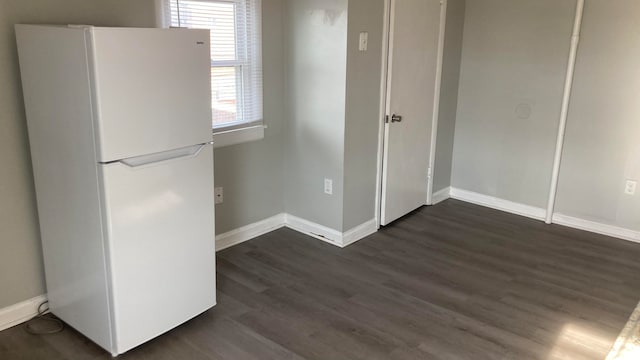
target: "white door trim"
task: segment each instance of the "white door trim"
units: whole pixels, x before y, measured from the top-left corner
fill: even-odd
[[[383,180],[386,178],[387,172],[385,165],[388,160],[388,153],[386,145],[389,139],[389,123],[386,122],[386,118],[391,115],[388,112],[390,108],[390,102],[391,82],[393,63],[394,34],[395,14],[395,4],[397,0],[385,0],[386,12],[385,25],[386,29],[384,33],[386,38],[385,46],[386,52],[386,56],[383,60],[387,66],[383,66],[384,95],[384,99],[381,103],[383,104],[384,108],[382,119],[381,157],[381,170],[379,174],[379,179],[380,185],[379,192],[381,199],[379,205],[380,223],[385,216],[384,212],[386,207],[386,201],[383,195],[386,190],[386,182]]]
[[[379,115],[379,125],[377,163],[377,177],[375,207],[375,213],[376,227],[380,229],[382,216],[382,209],[383,164],[385,137],[385,119],[387,108],[387,104],[388,92],[387,88],[388,72],[389,67],[388,62],[389,58],[390,24],[391,15],[390,17],[391,0],[384,0],[383,30],[382,41],[383,42],[381,55],[382,59],[381,74],[380,104]]]
[[[438,53],[436,75],[434,97],[434,103],[432,121],[432,125],[429,162],[428,175],[427,194],[426,205],[433,205],[433,188],[435,169],[435,161],[438,130],[440,104],[442,77],[444,54],[444,47],[446,31],[447,8],[448,0],[441,0],[440,15],[440,24],[438,46]]]
[[[569,113],[570,103],[573,89],[573,85],[579,45],[581,33],[585,2],[584,0],[578,0],[576,4],[576,9],[569,57],[567,66],[563,97],[558,129],[557,141],[555,151],[554,162],[545,219],[546,224],[552,224],[555,208],[563,152],[565,135]]]

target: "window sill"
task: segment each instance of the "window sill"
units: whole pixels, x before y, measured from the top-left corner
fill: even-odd
[[[243,128],[226,131],[216,132],[213,133],[214,148],[218,148],[249,142],[260,140],[264,138],[264,133],[265,125],[257,125],[259,126],[254,126]]]

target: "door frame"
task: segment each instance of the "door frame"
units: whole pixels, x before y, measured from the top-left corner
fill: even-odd
[[[384,205],[383,198],[385,172],[384,161],[385,148],[388,138],[388,125],[385,120],[390,106],[390,86],[392,73],[390,70],[393,64],[394,12],[396,0],[384,0],[383,35],[381,78],[381,88],[380,101],[377,167],[377,178],[375,208],[375,216],[377,229],[381,228],[382,210]],[[440,0],[440,30],[438,42],[438,52],[434,98],[434,107],[432,118],[431,148],[430,152],[428,170],[427,195],[425,205],[433,205],[433,182],[438,129],[440,96],[441,92],[442,74],[444,55],[444,46],[446,31],[447,5],[449,0]]]
[[[437,140],[439,119],[440,101],[441,96],[442,78],[444,55],[444,48],[446,32],[448,0],[440,0],[440,16],[437,63],[436,74],[434,97],[434,105],[432,117],[432,125],[430,157],[429,160],[428,176],[427,193],[426,205],[433,205],[433,187],[435,171],[435,167]]]
[[[383,163],[385,139],[385,118],[387,110],[387,87],[389,64],[388,65],[391,34],[391,0],[384,0],[383,31],[382,39],[383,43],[381,55],[381,82],[380,95],[378,144],[377,159],[376,189],[375,210],[375,217],[377,230],[381,227],[383,176]]]

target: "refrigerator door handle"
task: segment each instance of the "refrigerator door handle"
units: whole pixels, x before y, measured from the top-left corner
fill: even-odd
[[[192,146],[149,155],[147,155],[119,160],[117,162],[132,168],[136,168],[178,159],[187,158],[193,158],[198,156],[206,145],[213,145],[213,141]]]

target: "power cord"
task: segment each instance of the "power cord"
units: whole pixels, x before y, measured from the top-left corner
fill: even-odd
[[[64,323],[59,319],[52,317],[45,316],[49,310],[48,305],[48,301],[45,301],[38,306],[38,314],[26,322],[25,329],[26,332],[33,335],[45,335],[57,333],[63,331],[64,327]],[[46,323],[53,324],[48,330],[46,326],[41,325]]]

